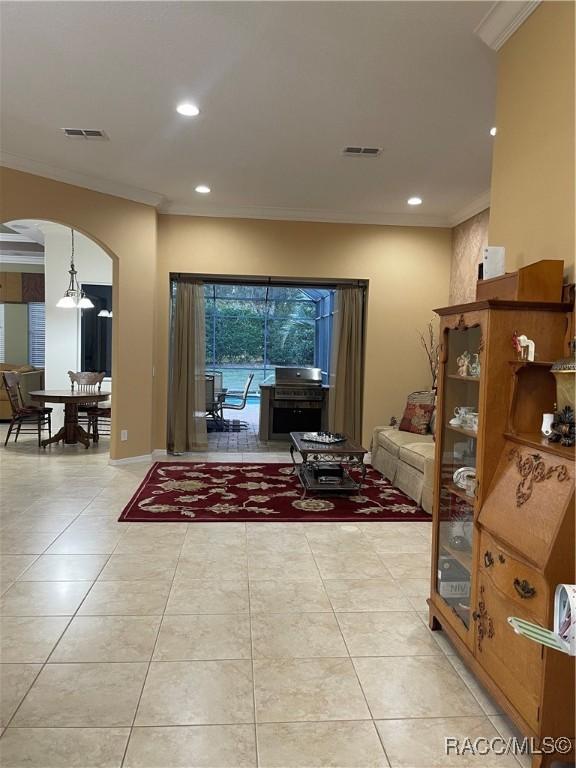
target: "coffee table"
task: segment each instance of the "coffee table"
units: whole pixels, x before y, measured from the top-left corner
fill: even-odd
[[[320,492],[324,494],[345,493],[352,493],[361,489],[365,478],[366,470],[364,460],[367,450],[349,438],[344,441],[328,444],[324,444],[304,440],[304,432],[290,432],[290,453],[293,466],[293,471],[299,478],[303,488],[303,497],[308,492]],[[334,464],[342,467],[343,475],[337,481],[328,483],[320,481],[315,475],[315,469],[322,464]],[[361,481],[354,480],[349,473],[349,469],[358,467],[361,471]],[[295,453],[300,453],[303,462],[297,463],[295,459]]]

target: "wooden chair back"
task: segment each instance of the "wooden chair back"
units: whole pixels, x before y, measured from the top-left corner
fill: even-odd
[[[68,371],[72,390],[76,390],[81,393],[85,393],[89,394],[100,393],[102,382],[105,376],[105,372],[78,372]]]
[[[23,408],[20,391],[20,374],[13,371],[4,371],[2,374],[4,384],[8,397],[13,416],[16,416]]]

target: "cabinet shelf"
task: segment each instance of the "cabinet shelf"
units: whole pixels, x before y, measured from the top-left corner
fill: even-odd
[[[469,382],[473,382],[480,383],[480,377],[468,376],[462,376],[458,374],[447,374],[447,378],[454,380]]]
[[[450,493],[456,496],[471,506],[473,506],[474,502],[474,498],[467,495],[464,489],[460,488],[450,481],[449,483],[445,483],[442,487]]]
[[[554,363],[551,361],[543,361],[537,360],[539,361],[517,360],[513,360],[509,361],[510,365],[519,367],[528,366],[534,366],[551,367]]]
[[[455,549],[445,542],[441,541],[440,544],[441,549],[443,550],[452,557],[470,573],[472,569],[472,552]]]
[[[551,443],[543,436],[539,432],[531,433],[514,433],[508,432],[504,436],[511,441],[539,450],[543,449],[550,453],[570,461],[574,461],[576,454],[575,446],[569,447],[563,446],[559,443]]]
[[[454,426],[447,424],[446,427],[447,429],[457,433],[462,434],[468,437],[476,439],[478,435],[477,436],[477,432],[472,430],[461,427]]]

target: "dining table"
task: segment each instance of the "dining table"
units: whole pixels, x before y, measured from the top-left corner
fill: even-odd
[[[33,402],[64,404],[64,426],[53,436],[42,441],[41,445],[44,449],[47,445],[61,441],[65,444],[70,445],[81,443],[88,449],[90,442],[90,437],[87,431],[79,424],[78,417],[79,407],[83,405],[95,405],[110,398],[111,392],[98,392],[90,393],[67,389],[60,389],[56,390],[38,390],[27,393]]]

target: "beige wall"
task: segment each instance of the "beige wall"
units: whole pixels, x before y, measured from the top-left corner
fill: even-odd
[[[575,136],[574,107],[575,83],[574,74],[574,3],[549,1],[541,4],[504,46],[499,53],[496,122],[498,128],[493,155],[489,241],[491,245],[505,245],[507,271],[541,259],[564,259],[567,279],[574,280],[574,216],[575,206],[574,183],[574,146]]]
[[[0,171],[0,222],[21,219],[44,219],[72,226],[92,238],[114,259],[114,322],[113,375],[115,381],[113,403],[113,433],[111,437],[111,455],[113,459],[149,454],[151,447],[151,414],[153,367],[154,305],[156,273],[156,211],[151,207],[2,167]],[[120,429],[128,429],[128,441],[120,442]]]
[[[488,243],[488,230],[490,210],[487,209],[454,227],[452,231],[452,252],[449,303],[453,305],[474,301],[476,296],[476,285],[478,273],[478,265],[482,262],[483,250]]]
[[[447,304],[450,269],[451,230],[161,216],[148,206],[5,168],[0,168],[1,222],[25,218],[53,221],[71,226],[95,240],[114,260],[113,434],[111,440],[111,457],[115,459],[148,454],[153,447],[165,448],[169,271],[296,277],[361,278],[370,280],[365,393],[364,440],[368,440],[371,427],[401,412],[408,391],[429,385],[425,358],[419,347],[417,332],[432,316],[432,308]],[[120,429],[128,429],[129,441],[119,442]]]
[[[368,279],[369,283],[363,440],[368,444],[372,426],[387,423],[391,414],[401,414],[408,392],[431,385],[425,356],[420,347],[417,333],[432,317],[432,308],[447,305],[451,254],[451,230],[445,229],[288,222],[161,215],[158,222],[158,259],[154,447],[165,448],[168,348],[169,272],[251,275],[283,277]]]

